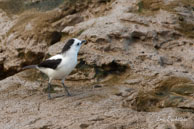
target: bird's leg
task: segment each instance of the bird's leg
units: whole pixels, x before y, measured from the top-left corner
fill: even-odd
[[[49,81],[48,86],[48,99],[51,99],[51,93],[50,95],[51,91],[51,85]]]
[[[62,81],[62,84],[67,94],[67,96],[71,96],[71,95],[68,90],[69,89],[65,86],[64,82],[64,78]]]
[[[51,80],[53,80],[49,78],[48,87],[48,99],[51,99]]]

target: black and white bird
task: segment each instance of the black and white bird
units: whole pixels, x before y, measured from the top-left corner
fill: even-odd
[[[82,44],[86,42],[86,40],[82,40],[82,41],[75,38],[68,40],[66,44],[64,46],[60,54],[53,56],[37,65],[32,65],[26,66],[22,69],[35,68],[39,70],[48,76],[49,80],[48,85],[48,98],[51,99],[51,94],[50,96],[51,88],[51,81],[54,79],[60,79],[62,80],[62,84],[68,96],[70,96],[70,94],[67,88],[64,83],[65,77],[69,75],[75,67],[77,63],[77,56],[79,51]]]

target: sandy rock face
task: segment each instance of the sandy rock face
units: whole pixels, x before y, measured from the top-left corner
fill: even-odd
[[[35,4],[42,4],[46,1],[28,1],[24,4],[31,5],[29,9],[36,7],[37,10],[32,10],[24,9],[21,13],[12,14],[4,8],[0,11],[0,27],[2,28],[0,32],[0,95],[0,127],[7,129],[13,128],[28,129],[34,128],[41,129],[65,128],[72,129],[100,129],[139,129],[143,128],[148,129],[162,129],[166,128],[175,129],[190,129],[194,128],[194,108],[193,93],[194,89],[193,76],[194,78],[193,64],[194,60],[193,55],[194,44],[193,39],[194,15],[193,2],[173,0],[169,1],[157,0],[104,0],[80,1],[62,4],[58,7],[54,9],[48,8],[42,10]],[[47,77],[35,70],[29,70],[20,72],[22,67],[31,64],[36,64],[47,58],[60,52],[66,41],[73,37],[81,39],[86,39],[88,43],[83,45],[78,56],[78,64],[75,70],[67,78],[65,82],[73,96],[71,97],[62,97],[51,100],[47,100]],[[64,94],[63,88],[59,81],[53,81],[52,95],[55,96]]]
[[[68,12],[68,10],[64,13],[58,10],[55,10],[47,12],[28,11],[24,12],[18,16],[15,16],[11,18],[7,17],[5,12],[2,11],[2,23],[1,25],[3,29],[1,33],[1,43],[0,41],[1,47],[1,62],[2,69],[5,74],[0,77],[4,78],[17,72],[25,65],[32,64],[36,64],[42,60],[46,55],[48,53],[45,53],[50,45],[52,45],[61,40],[62,36],[62,33],[60,32],[60,28],[56,28],[59,26],[61,27],[69,25],[73,25],[83,21],[83,17],[76,15],[70,15],[61,20],[61,17],[67,16]],[[13,20],[11,19],[16,18]]]

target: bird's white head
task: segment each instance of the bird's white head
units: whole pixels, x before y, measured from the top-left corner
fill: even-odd
[[[79,52],[80,48],[83,43],[86,43],[86,40],[81,40],[74,38],[69,40],[68,40],[64,47],[63,46],[62,53],[72,53],[73,55],[73,53],[77,54]]]

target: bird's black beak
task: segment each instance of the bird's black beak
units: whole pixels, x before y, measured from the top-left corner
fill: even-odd
[[[88,42],[86,40],[82,40],[81,43],[82,44]]]

